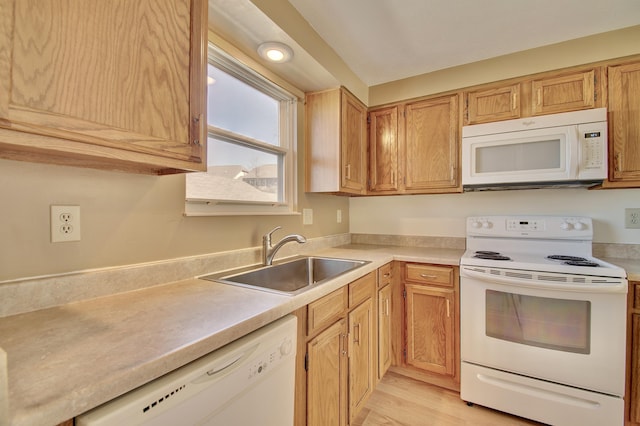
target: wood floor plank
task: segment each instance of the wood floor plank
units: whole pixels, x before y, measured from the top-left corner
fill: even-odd
[[[421,382],[389,371],[379,383],[363,409],[350,425],[353,426],[540,426],[540,423],[524,419],[484,407],[475,405],[471,407],[461,400],[458,393]]]

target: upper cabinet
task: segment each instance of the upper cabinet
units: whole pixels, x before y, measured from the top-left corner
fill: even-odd
[[[608,90],[609,158],[609,186],[640,186],[640,62],[608,67]]]
[[[499,84],[484,85],[478,88],[474,88],[465,92],[465,106],[464,125],[468,125],[556,113],[573,111],[604,106],[599,66],[585,69],[579,69],[566,73],[546,73],[534,78],[522,78]]]
[[[143,173],[161,174],[206,169],[206,51],[207,3],[202,0],[165,0],[133,2],[65,2],[64,8],[49,0],[36,2],[9,0],[0,0],[0,46],[4,46],[0,53],[0,156],[5,158]]]
[[[521,87],[519,83],[517,84],[509,85],[493,88],[465,92],[467,109],[466,124],[476,124],[502,120],[520,118],[521,114],[520,104],[521,94]]]
[[[455,192],[459,189],[458,168],[459,125],[458,116],[458,94],[406,104],[405,112],[406,119],[405,140],[405,175],[403,181],[405,192]]]
[[[540,115],[594,108],[596,104],[596,69],[591,69],[586,71],[553,77],[544,78],[532,81],[531,85],[532,89],[532,115]]]
[[[366,155],[367,151],[366,122],[367,113],[366,106],[344,88],[306,94],[306,191],[351,194],[366,194]]]
[[[395,106],[373,110],[369,114],[369,147],[370,151],[369,168],[369,189],[372,191],[396,191],[399,189],[398,182],[398,164],[399,154],[398,150],[399,146],[398,131],[399,106]]]
[[[371,193],[388,194],[402,194],[459,192],[459,111],[458,94],[432,98],[371,110],[369,115],[370,189]]]

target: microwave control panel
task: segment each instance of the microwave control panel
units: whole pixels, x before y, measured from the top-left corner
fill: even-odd
[[[607,170],[607,127],[606,122],[592,123],[579,125],[578,128],[581,161],[579,173],[582,178],[589,177],[593,174],[595,178],[605,178]]]

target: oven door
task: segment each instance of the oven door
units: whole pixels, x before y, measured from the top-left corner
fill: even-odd
[[[493,277],[489,274],[476,272],[473,267],[461,266],[461,357],[464,362],[620,397],[624,395],[625,344],[626,328],[626,279],[618,287],[599,288],[591,284],[582,289],[577,286],[544,283],[537,288],[536,283],[515,278]],[[494,272],[500,268],[491,268]]]

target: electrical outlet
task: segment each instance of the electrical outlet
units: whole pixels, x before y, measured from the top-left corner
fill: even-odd
[[[339,209],[338,208],[336,217],[337,223],[342,223],[342,210]]]
[[[640,229],[640,208],[625,208],[625,228],[630,229]]]
[[[51,205],[51,242],[59,242],[80,241],[80,206],[58,205]]]

